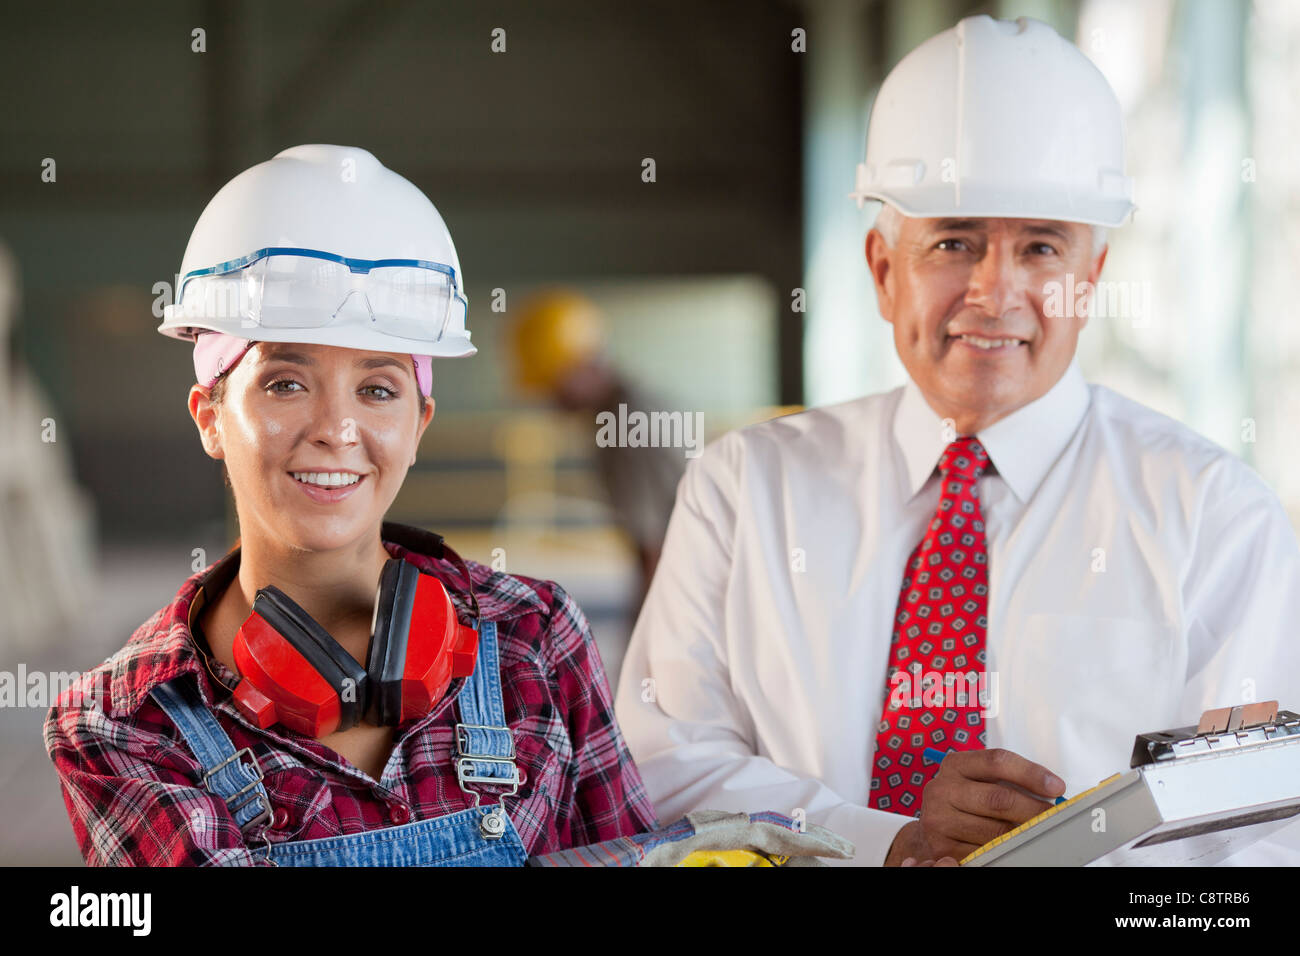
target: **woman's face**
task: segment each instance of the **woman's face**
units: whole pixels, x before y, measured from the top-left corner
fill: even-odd
[[[411,355],[302,344],[258,342],[251,347],[228,374],[222,402],[213,408],[207,389],[197,385],[190,392],[190,409],[210,457],[225,460],[238,506],[241,539],[260,533],[291,548],[318,552],[343,548],[374,536],[416,456],[419,440],[435,412],[431,397],[421,415]],[[361,476],[350,488],[330,490],[302,483],[294,474],[348,472]]]

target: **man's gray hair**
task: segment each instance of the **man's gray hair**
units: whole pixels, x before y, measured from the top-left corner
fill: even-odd
[[[892,248],[897,244],[904,216],[895,207],[888,203],[882,203],[881,208],[873,225],[882,235],[888,247]],[[1107,240],[1107,228],[1094,225],[1090,227],[1092,231],[1092,257],[1099,255]]]

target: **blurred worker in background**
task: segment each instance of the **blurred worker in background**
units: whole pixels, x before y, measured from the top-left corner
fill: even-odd
[[[640,606],[658,562],[679,481],[686,462],[680,450],[668,447],[626,447],[615,444],[603,447],[595,442],[597,414],[606,410],[618,416],[619,406],[648,413],[661,408],[661,404],[612,365],[606,351],[607,329],[598,308],[575,290],[556,288],[539,291],[524,301],[510,332],[516,383],[527,393],[543,397],[565,412],[581,413],[591,431],[593,456],[617,522],[637,550],[641,582],[633,612]]]

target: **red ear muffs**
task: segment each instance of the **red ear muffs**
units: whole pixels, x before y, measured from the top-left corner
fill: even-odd
[[[377,725],[395,725],[428,712],[442,697],[453,678],[471,676],[477,659],[477,630],[459,625],[454,607],[442,582],[396,557],[386,562],[380,579],[365,668],[299,606],[273,585],[259,590],[250,615],[235,636],[233,654],[241,679],[234,692],[234,704],[247,719],[263,729],[277,723],[315,739],[355,726],[364,718]]]

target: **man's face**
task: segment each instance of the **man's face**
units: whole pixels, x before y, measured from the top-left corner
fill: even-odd
[[[1045,394],[1060,378],[1074,355],[1078,334],[1088,318],[1073,307],[1080,284],[1097,282],[1107,250],[1092,260],[1090,226],[1078,223],[1020,219],[922,219],[903,217],[897,244],[891,250],[874,228],[868,235],[866,249],[882,316],[892,324],[896,349],[907,371],[937,413],[955,421],[958,434],[972,434]]]
[[[191,388],[190,406],[209,454],[226,462],[239,510],[241,537],[259,534],[290,547],[317,552],[343,548],[376,532],[415,457],[418,442],[434,411],[432,398],[419,414],[417,385],[411,356],[317,345],[258,342],[230,370],[222,403],[214,411],[200,386]],[[346,495],[321,491],[294,478],[294,472],[354,472],[362,477]]]

